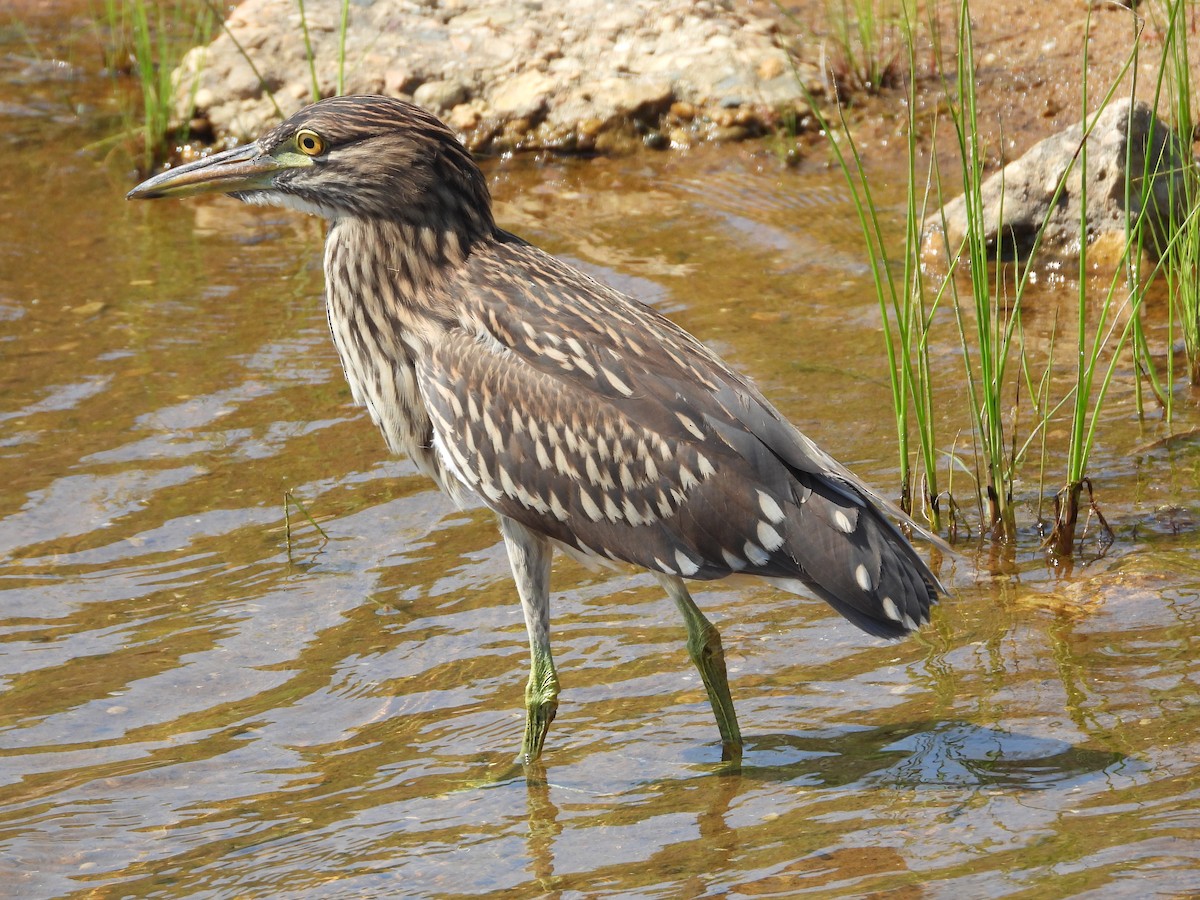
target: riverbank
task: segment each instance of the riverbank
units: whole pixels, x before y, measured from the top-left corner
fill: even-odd
[[[189,52],[177,74],[176,114],[215,139],[247,140],[320,94],[378,92],[409,98],[446,119],[473,151],[627,152],[640,147],[685,149],[699,142],[740,140],[773,133],[787,139],[812,128],[806,94],[828,103],[836,96],[848,103],[867,152],[892,144],[906,118],[903,108],[907,52],[887,3],[870,32],[871,52],[836,19],[840,5],[823,0],[737,4],[703,0],[643,0],[597,3],[586,0],[445,0],[435,3],[384,2],[349,6],[344,28],[338,0],[305,3],[303,19],[294,0],[242,0],[212,44]],[[1118,92],[1154,101],[1163,23],[1154,19],[1158,3],[1140,3],[1136,13],[1115,3],[1049,0],[1015,9],[997,0],[978,0],[970,5],[981,112],[980,134],[991,164],[1011,159],[1038,140],[1079,121],[1083,107],[1093,108],[1112,84],[1121,82]],[[949,5],[917,26],[916,97],[932,123],[955,67],[955,7]],[[1086,38],[1088,99],[1081,94]],[[863,85],[873,70],[884,85]],[[1129,64],[1136,45],[1142,56]]]

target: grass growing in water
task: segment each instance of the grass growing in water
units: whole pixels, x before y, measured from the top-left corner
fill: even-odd
[[[1171,302],[1170,340],[1178,332],[1183,341],[1189,384],[1200,385],[1200,173],[1195,165],[1182,164],[1179,178],[1170,179],[1168,228],[1160,260]],[[1189,138],[1196,134],[1197,124],[1192,105],[1191,61],[1188,46],[1188,33],[1196,27],[1185,20],[1188,3],[1184,0],[1164,0],[1151,6],[1162,34],[1162,54],[1155,94],[1156,106],[1161,100],[1170,113],[1176,133],[1182,136],[1181,147],[1190,145]],[[1166,380],[1168,386],[1174,384],[1174,355],[1167,353]],[[1168,388],[1164,398],[1167,421],[1173,419],[1173,392]],[[1191,155],[1183,151],[1181,162]]]
[[[967,2],[962,0],[957,31],[957,102],[950,102],[948,109],[958,149],[966,217],[966,246],[951,254],[949,282],[965,371],[966,384],[982,468],[977,465],[976,485],[983,521],[996,537],[1008,539],[1015,535],[1015,517],[1012,507],[1012,482],[1016,460],[1006,440],[1002,393],[1007,384],[1007,369],[1020,316],[1021,282],[1011,303],[1006,299],[1001,267],[996,269],[995,292],[989,283],[989,250],[985,236],[985,219],[983,195],[984,165],[979,135],[974,46]],[[971,284],[975,329],[972,343],[965,311],[953,274],[965,250]]]
[[[903,21],[909,55],[907,160],[908,164],[907,212],[901,278],[897,277],[863,162],[844,115],[843,107],[838,106],[839,130],[835,133],[844,140],[849,152],[848,157],[812,97],[807,98],[822,129],[831,138],[830,145],[848,185],[864,237],[881,317],[899,452],[901,508],[910,513],[914,512],[914,494],[919,493],[926,519],[935,530],[941,527],[940,498],[937,473],[937,452],[928,341],[930,325],[943,289],[938,289],[931,301],[919,265],[922,224],[926,207],[926,196],[918,191],[917,167],[915,86],[914,43],[911,34],[911,20],[905,15]],[[909,435],[916,429],[918,459],[923,475],[921,491],[914,491]]]
[[[1115,273],[1099,306],[1089,302],[1087,289],[1088,265],[1086,202],[1082,202],[1075,378],[1072,399],[1065,483],[1055,498],[1055,526],[1046,544],[1060,558],[1072,555],[1083,490],[1088,490],[1090,504],[1102,528],[1102,542],[1113,536],[1093,499],[1086,467],[1096,439],[1102,405],[1127,342],[1132,342],[1135,366],[1150,386],[1169,423],[1172,419],[1175,377],[1173,348],[1176,319],[1181,321],[1189,361],[1194,361],[1197,320],[1197,263],[1200,258],[1200,227],[1197,223],[1197,170],[1186,162],[1175,133],[1163,133],[1156,118],[1151,118],[1143,152],[1136,154],[1132,141],[1126,147],[1125,209],[1129,210],[1123,269]],[[1157,109],[1165,89],[1174,101],[1169,105],[1178,130],[1191,135],[1190,72],[1181,22],[1184,0],[1167,0],[1165,36],[1153,106]],[[1160,273],[1165,279],[1170,297],[1165,378],[1159,378],[1142,324],[1148,281]],[[1141,23],[1135,22],[1134,50],[1121,73],[1132,72],[1135,86]],[[1142,274],[1143,250],[1151,246],[1160,258],[1148,278]],[[1080,147],[1081,191],[1086,191],[1087,142]],[[1131,104],[1127,134],[1134,134],[1134,110]],[[1083,78],[1083,105],[1086,122],[1087,78]],[[1166,221],[1162,225],[1149,214],[1157,208]],[[1101,103],[1101,110],[1110,102],[1115,86]],[[1189,364],[1189,376],[1195,376],[1195,364]],[[1137,408],[1143,413],[1140,389]],[[1165,189],[1165,209],[1160,193]]]
[[[1066,435],[1062,489],[1056,492],[1056,516],[1047,547],[1058,558],[1072,555],[1084,490],[1093,506],[1088,469],[1108,393],[1139,318],[1141,293],[1122,273],[1137,270],[1143,217],[1124,248],[1129,263],[1117,273],[1099,301],[1089,287],[1086,182],[1089,132],[1135,64],[1136,49],[1094,111],[1088,112],[1086,47],[1082,56],[1084,132],[1075,155],[1061,174],[1047,209],[1053,209],[1067,189],[1081,194],[1080,257],[1068,376],[1054,367],[1055,336],[1044,359],[1033,359],[1022,329],[1022,307],[1050,212],[1027,246],[1015,247],[1000,225],[994,243],[987,238],[986,216],[1004,221],[1003,211],[988,213],[983,194],[984,171],[974,50],[968,4],[960,0],[955,39],[954,76],[946,80],[944,111],[956,140],[958,180],[964,195],[966,230],[960,246],[946,246],[946,276],[915,266],[925,212],[916,178],[914,76],[909,77],[908,187],[902,279],[892,271],[892,256],[882,235],[868,177],[844,117],[836,134],[826,127],[834,153],[845,175],[865,238],[882,315],[901,458],[902,498],[910,498],[909,446],[914,428],[930,494],[931,520],[937,526],[936,440],[927,349],[934,311],[947,293],[952,298],[975,449],[976,497],[984,530],[1002,542],[1012,542],[1019,532],[1013,489],[1030,449],[1040,444],[1038,484],[1055,465],[1048,455],[1047,432],[1058,423]],[[1200,328],[1195,312],[1200,241],[1187,246],[1187,235],[1200,232],[1200,216],[1191,212],[1167,230],[1171,236],[1164,265],[1174,267],[1173,293],[1183,328]],[[1127,179],[1137,195],[1127,208],[1144,209],[1151,201],[1157,178]],[[1176,71],[1188,72],[1186,53],[1167,33],[1163,67],[1168,69],[1168,51]],[[942,201],[942,172],[931,162],[925,193]],[[904,28],[911,72],[913,65],[913,29]],[[970,296],[961,295],[956,271],[969,281]],[[1190,108],[1176,108],[1176,121],[1190,123]],[[1191,97],[1175,78],[1174,97]],[[1176,16],[1185,0],[1166,0]],[[1023,422],[1017,415],[1024,406],[1032,410]],[[1191,186],[1196,184],[1195,171],[1187,170]]]
[[[911,34],[906,33],[915,11],[915,0],[826,0],[826,23],[834,48],[832,67],[835,82],[840,86],[875,92],[899,83],[903,73],[903,56],[898,42],[903,33],[910,52],[912,48]]]
[[[209,4],[203,0],[173,0],[169,2],[153,2],[145,0],[105,0],[103,10],[98,19],[104,35],[106,66],[114,75],[127,72],[137,79],[140,97],[140,110],[136,112],[131,104],[123,104],[124,133],[118,137],[136,137],[143,169],[147,170],[165,155],[175,97],[173,74],[187,48],[208,41],[215,27],[216,19]]]
[[[252,56],[239,42],[223,20],[224,12],[214,0],[171,0],[157,3],[152,0],[106,0],[95,18],[102,34],[107,69],[116,76],[130,74],[136,78],[140,103],[123,103],[124,128],[114,140],[137,136],[141,168],[147,171],[167,155],[180,88],[174,81],[184,54],[191,48],[207,44],[219,26],[250,67],[279,118],[285,116]],[[297,0],[313,101],[322,98],[316,57],[311,40],[304,0]],[[336,94],[345,93],[346,38],[349,24],[350,0],[341,0],[335,87]],[[123,99],[127,92],[114,85],[114,93]],[[194,99],[196,78],[188,87]],[[186,141],[186,124],[181,138]]]

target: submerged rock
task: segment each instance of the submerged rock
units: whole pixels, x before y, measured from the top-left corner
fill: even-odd
[[[821,89],[815,68],[801,67],[784,46],[775,23],[726,0],[381,0],[348,4],[344,62],[340,64],[342,0],[307,0],[303,22],[295,0],[243,0],[231,14],[225,28],[210,45],[191,50],[175,74],[177,118],[209,126],[215,135],[246,140],[312,100],[314,73],[303,30],[306,24],[319,95],[333,95],[341,69],[345,93],[382,93],[414,100],[449,121],[472,150],[541,149],[612,150],[645,142],[654,145],[759,134],[807,109],[800,78],[813,94]],[[737,129],[720,125],[736,117]]]
[[[1026,259],[1044,222],[1045,228],[1039,251],[1061,259],[1078,256],[1080,250],[1082,205],[1086,186],[1087,242],[1116,265],[1126,243],[1127,228],[1145,216],[1147,226],[1145,250],[1157,255],[1165,245],[1173,206],[1177,222],[1183,219],[1184,179],[1183,146],[1174,132],[1144,102],[1116,101],[1100,113],[1087,139],[1087,166],[1085,186],[1080,165],[1083,127],[1080,123],[1044,140],[985,181],[981,188],[984,233],[992,259]],[[960,196],[926,219],[926,250],[955,254],[967,234],[967,212],[965,199]],[[1055,198],[1059,183],[1068,171],[1064,190]],[[945,241],[940,238],[944,219]]]

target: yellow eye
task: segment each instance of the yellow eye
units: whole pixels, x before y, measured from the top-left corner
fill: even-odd
[[[304,129],[297,132],[295,139],[296,145],[300,152],[311,157],[315,157],[324,153],[326,149],[326,142],[320,135],[313,131],[308,129]]]

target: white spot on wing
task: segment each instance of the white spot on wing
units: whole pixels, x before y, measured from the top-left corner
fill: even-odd
[[[622,488],[626,491],[632,491],[636,484],[629,466],[625,463],[622,463],[619,468],[619,477]]]
[[[843,532],[849,534],[853,532],[854,526],[850,519],[845,512],[839,509],[834,511],[833,519],[837,528]]]
[[[660,488],[657,498],[657,507],[662,518],[670,517],[673,511],[669,500],[664,492]]]
[[[694,561],[680,550],[675,550],[675,557],[680,573],[684,576],[693,576],[699,569],[699,564]]]
[[[594,521],[598,521],[603,518],[603,514],[593,499],[587,491],[580,491],[580,505],[587,516]]]
[[[544,514],[548,511],[549,507],[546,501],[538,495],[530,493],[527,489],[522,488],[522,502],[534,509],[540,514]]]
[[[499,454],[503,452],[504,446],[504,442],[503,437],[496,424],[487,410],[485,410],[483,416],[483,422],[487,436],[491,442],[496,453]]]
[[[860,588],[865,592],[871,592],[872,586],[870,576],[865,565],[859,564],[856,568],[854,573],[856,581]]]
[[[722,549],[721,554],[727,566],[734,571],[740,571],[745,568],[747,564],[745,560],[729,552],[728,550]]]
[[[613,372],[607,368],[602,368],[602,372],[613,388],[626,397],[632,396],[633,392],[632,388],[627,384]]]
[[[702,440],[705,438],[704,432],[695,421],[685,414],[676,412],[676,416],[683,426],[696,437]]]
[[[511,478],[507,469],[501,466],[499,473],[499,478],[501,487],[507,496],[514,499],[518,499],[519,493]]]
[[[637,526],[650,523],[654,519],[646,517],[639,511],[627,495],[623,500],[622,508],[626,518],[632,526]]]
[[[765,492],[760,490],[758,493],[760,507],[762,511],[772,523],[780,523],[785,517],[784,513],[778,503],[772,496]]]
[[[761,521],[758,526],[757,531],[758,540],[767,551],[774,551],[783,545],[784,540],[777,530],[765,521]]]
[[[894,601],[889,597],[884,597],[881,601],[882,608],[886,616],[896,622],[901,622],[902,618]]]
[[[567,459],[561,447],[556,446],[554,461],[556,470],[562,475],[571,477],[577,479],[580,475]]]
[[[752,541],[746,541],[743,547],[744,554],[751,563],[757,566],[765,564],[769,559],[769,554]]]

